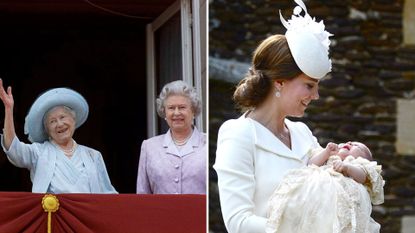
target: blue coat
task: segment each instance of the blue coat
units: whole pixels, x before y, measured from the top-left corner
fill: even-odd
[[[30,177],[33,184],[32,192],[37,193],[46,193],[50,184],[56,168],[56,164],[57,156],[66,156],[57,147],[48,141],[41,143],[26,144],[22,142],[16,137],[13,140],[9,150],[6,150],[3,144],[4,140],[2,135],[1,141],[3,149],[11,163],[18,167],[30,169]],[[87,172],[88,176],[91,193],[117,193],[110,181],[102,156],[100,152],[86,146],[78,145],[77,149],[82,156],[82,160]]]

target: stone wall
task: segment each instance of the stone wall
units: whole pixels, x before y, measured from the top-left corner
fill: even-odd
[[[415,94],[415,45],[403,45],[402,13],[404,4],[403,0],[309,0],[305,2],[310,14],[319,20],[323,19],[329,32],[334,34],[330,53],[333,63],[333,70],[329,77],[320,83],[320,99],[312,103],[307,110],[305,117],[297,120],[304,121],[313,131],[321,145],[325,146],[329,141],[340,142],[351,140],[357,140],[366,143],[372,151],[376,160],[383,165],[383,176],[386,181],[385,192],[385,203],[379,206],[374,206],[373,216],[382,226],[381,233],[396,233],[401,231],[401,220],[403,216],[415,215],[415,173],[415,156],[398,154],[395,145],[396,141],[397,99],[413,99]],[[293,0],[262,0],[238,1],[212,0],[209,7],[210,26],[209,31],[209,45],[211,60],[225,59],[229,62],[241,63],[248,65],[253,51],[260,41],[272,34],[285,32],[279,20],[277,9],[281,10],[286,19],[290,17],[295,4]],[[231,97],[235,83],[229,79],[224,80],[215,67],[210,66],[209,94],[210,98],[209,146],[210,166],[209,220],[211,232],[226,232],[223,226],[217,194],[216,174],[211,167],[215,158],[217,130],[226,119],[238,117],[239,113],[235,110]]]

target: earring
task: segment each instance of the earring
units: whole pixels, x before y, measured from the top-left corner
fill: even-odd
[[[281,94],[279,90],[278,89],[275,93],[275,95],[278,99],[281,95]]]

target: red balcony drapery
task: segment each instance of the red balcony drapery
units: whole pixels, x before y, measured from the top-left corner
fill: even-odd
[[[206,232],[206,195],[147,195],[125,194],[61,194],[56,196],[59,200],[59,210],[52,214],[52,233],[59,233],[64,232],[85,233],[161,233],[165,232],[172,233],[198,233]],[[0,192],[0,232],[11,233],[17,232],[32,233],[47,233],[47,213],[43,210],[41,202],[44,194],[37,194],[21,192]]]

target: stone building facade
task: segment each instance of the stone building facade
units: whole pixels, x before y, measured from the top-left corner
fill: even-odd
[[[381,233],[415,232],[415,149],[415,127],[411,125],[415,115],[415,34],[411,12],[415,12],[414,0],[304,0],[310,14],[318,20],[324,20],[327,30],[333,34],[330,54],[333,64],[333,71],[320,84],[320,99],[312,103],[307,110],[305,117],[297,120],[304,121],[310,128],[323,147],[330,141],[339,142],[353,140],[362,141],[372,150],[374,157],[383,167],[383,176],[386,182],[385,191],[385,203],[379,206],[374,206],[372,217],[382,225]],[[289,18],[295,5],[294,0],[211,0],[209,8],[209,45],[210,63],[209,94],[210,98],[209,125],[209,176],[210,180],[209,195],[209,218],[210,232],[225,232],[219,207],[215,172],[211,167],[215,158],[217,132],[219,127],[225,120],[238,117],[240,113],[236,110],[231,98],[234,87],[249,65],[251,54],[260,41],[273,34],[286,32],[279,20],[278,11],[280,9],[285,18]]]

